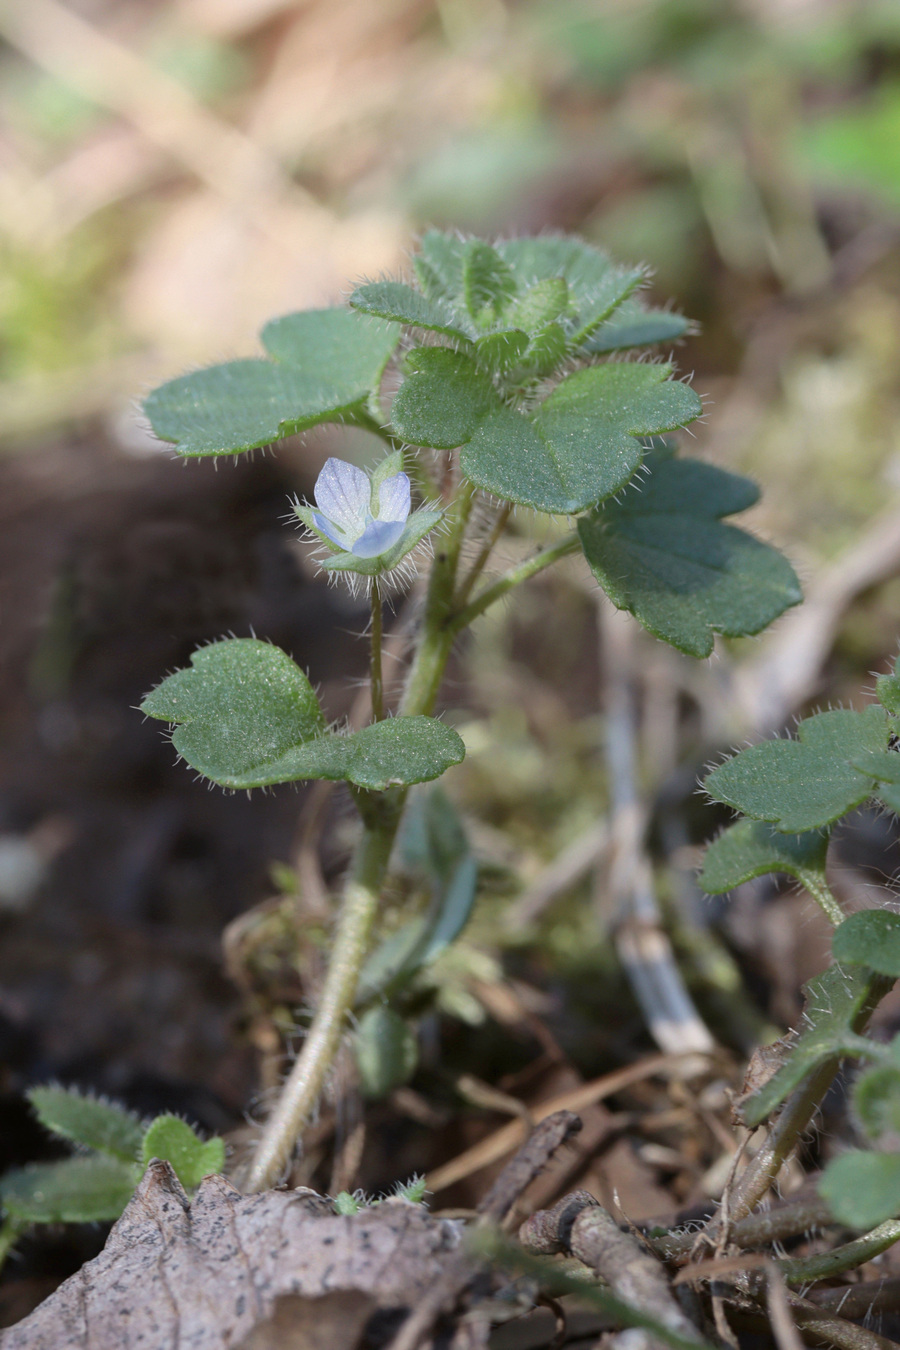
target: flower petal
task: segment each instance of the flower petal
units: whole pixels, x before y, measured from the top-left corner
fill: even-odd
[[[393,522],[405,522],[409,515],[411,503],[410,480],[406,473],[400,472],[384,480],[381,486],[375,516],[378,521]]]
[[[369,479],[363,470],[350,463],[331,457],[325,463],[316,481],[314,495],[319,510],[342,532],[354,539],[360,535],[364,527],[369,508],[371,491]]]
[[[402,536],[405,526],[405,519],[394,521],[375,520],[370,516],[363,532],[354,542],[350,551],[356,556],[364,558],[376,557],[393,547]]]
[[[320,513],[312,510],[311,516],[315,528],[333,542],[338,547],[346,551],[351,551],[353,541]]]

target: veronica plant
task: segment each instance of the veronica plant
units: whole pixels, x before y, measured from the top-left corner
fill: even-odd
[[[881,907],[846,916],[826,879],[826,861],[830,835],[837,821],[867,801],[900,814],[900,661],[894,673],[877,679],[875,701],[861,710],[843,709],[817,713],[800,722],[796,737],[772,739],[747,748],[717,767],[704,781],[710,795],[743,815],[708,847],[699,881],[710,894],[722,893],[763,874],[782,873],[798,881],[819,904],[833,925],[833,965],[807,986],[802,1027],[779,1047],[774,1073],[740,1104],[743,1122],[754,1127],[777,1113],[767,1148],[761,1149],[739,1182],[738,1206],[753,1203],[772,1181],[823,1098],[844,1057],[869,1065],[856,1079],[853,1098],[859,1133],[871,1148],[848,1151],[830,1162],[819,1187],[839,1223],[874,1231],[857,1245],[860,1264],[900,1237],[900,1036],[885,1045],[863,1034],[874,1009],[900,975],[900,914]],[[807,1275],[811,1278],[844,1268],[837,1265]]]
[[[438,777],[465,755],[462,740],[434,712],[445,665],[457,635],[515,587],[571,554],[581,554],[607,596],[653,633],[693,656],[709,655],[716,635],[755,634],[801,597],[794,573],[782,555],[726,521],[758,497],[754,484],[698,460],[682,459],[661,436],[700,417],[701,401],[666,361],[630,358],[685,335],[689,323],[679,315],[646,307],[637,296],[644,271],[619,266],[577,239],[549,236],[487,242],[431,231],[422,238],[410,278],[360,284],[346,306],[286,315],[262,329],[263,356],[197,371],[158,388],[144,404],[153,429],[183,457],[240,454],[328,421],[365,429],[384,446],[369,472],[331,458],[315,483],[314,503],[296,504],[297,516],[323,550],[323,570],[367,586],[371,599],[372,723],[355,732],[330,727],[304,672],[288,655],[257,639],[229,639],[203,648],[145,699],[142,710],[172,724],[175,749],[208,779],[232,789],[319,777],[347,782],[362,820],[360,837],[344,889],[329,968],[308,1036],[264,1130],[246,1182],[253,1190],[278,1178],[315,1103],[354,1005],[409,787]],[[428,579],[405,685],[396,706],[388,707],[381,670],[383,576],[409,567],[429,545]],[[434,884],[440,902],[400,960],[419,964],[466,920],[478,872],[465,848]],[[516,506],[554,519],[549,542],[494,581],[484,579],[491,555]],[[359,1024],[373,1050],[391,1039],[383,986]],[[388,1079],[370,1064],[372,1081]]]

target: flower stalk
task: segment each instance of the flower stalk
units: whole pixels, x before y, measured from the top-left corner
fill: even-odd
[[[371,580],[370,593],[371,604],[370,665],[370,682],[372,713],[373,721],[382,721],[385,716],[385,709],[382,664],[383,623],[381,594],[377,576],[373,576]]]

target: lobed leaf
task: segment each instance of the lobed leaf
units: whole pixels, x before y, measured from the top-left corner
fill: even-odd
[[[849,1151],[828,1164],[819,1182],[819,1192],[828,1204],[835,1219],[851,1228],[863,1230],[870,1229],[900,1214],[900,1154],[892,1153]]]
[[[824,881],[828,838],[827,833],[816,831],[794,835],[781,833],[765,822],[742,820],[727,829],[707,847],[702,868],[698,878],[700,884],[708,894],[722,894],[754,878],[771,873],[784,873],[794,877],[802,883]]]
[[[155,1118],[148,1127],[142,1141],[142,1160],[145,1168],[154,1157],[170,1163],[183,1186],[190,1191],[198,1187],[205,1176],[222,1172],[225,1160],[224,1140],[216,1136],[204,1142],[186,1121],[168,1112]]]
[[[378,386],[385,365],[398,342],[399,329],[341,308],[291,314],[269,324],[263,331],[264,346],[279,360],[239,360],[207,368],[172,380],[150,393],[143,406],[156,435],[175,444],[177,453],[187,457],[241,453],[329,420],[352,420],[362,412],[367,398]]]
[[[350,735],[327,734],[319,704],[306,676],[282,650],[255,639],[229,639],[194,652],[189,667],[170,676],[141,703],[142,712],[175,724],[172,740],[179,753],[204,776],[227,788],[249,788],[303,779],[345,780],[372,790],[433,779],[464,758],[464,746],[456,731],[429,717],[398,718],[375,724]]]
[[[503,406],[482,417],[460,456],[461,469],[473,483],[501,497],[549,513],[571,514],[583,511],[623,488],[641,462],[642,450],[637,438],[688,424],[702,412],[698,397],[685,385],[671,380],[671,368],[663,365],[608,364],[577,371],[559,384],[531,418]]]
[[[102,1222],[117,1219],[131,1198],[138,1180],[137,1167],[101,1153],[51,1163],[35,1164],[6,1173],[0,1180],[0,1201],[10,1217],[21,1223]]]
[[[271,771],[287,752],[325,731],[325,723],[318,701],[306,676],[284,652],[270,644],[253,639],[228,639],[197,650],[191,657],[191,666],[166,678],[140,705],[145,714],[177,725],[172,738],[176,751],[206,777],[227,787],[251,787],[283,780]]]
[[[81,1093],[76,1089],[57,1086],[43,1086],[30,1089],[26,1094],[42,1125],[52,1132],[75,1143],[133,1164],[138,1159],[144,1127],[138,1118],[115,1104]]]
[[[802,597],[795,573],[785,558],[773,548],[720,519],[751,506],[759,494],[753,482],[696,460],[680,460],[658,450],[648,455],[649,477],[618,501],[609,502],[578,523],[578,530],[584,554],[597,580],[617,607],[629,611],[652,633],[692,656],[710,655],[716,633],[734,637],[757,633]],[[624,370],[657,370],[661,367],[610,366],[599,369]]]
[[[832,946],[835,960],[842,963],[864,966],[881,974],[900,979],[900,914],[882,909],[873,909],[851,914],[834,932]]]
[[[755,819],[768,821],[785,833],[799,833],[825,827],[874,794],[875,777],[854,767],[854,761],[869,751],[884,749],[888,742],[890,724],[882,708],[871,705],[863,711],[839,710],[816,714],[800,723],[797,739],[777,738],[750,747],[718,767],[704,781],[710,795]]]

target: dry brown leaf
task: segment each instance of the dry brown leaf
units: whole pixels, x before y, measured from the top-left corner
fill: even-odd
[[[314,1300],[334,1290],[359,1292],[371,1298],[376,1309],[406,1309],[416,1304],[437,1281],[460,1240],[458,1224],[436,1218],[419,1206],[391,1202],[347,1216],[335,1216],[326,1202],[308,1192],[274,1191],[244,1196],[222,1177],[207,1177],[190,1203],[168,1163],[152,1161],[133,1199],[113,1229],[102,1253],[82,1268],[22,1322],[0,1334],[1,1350],[161,1350],[188,1345],[194,1350],[232,1350],[243,1341],[255,1349],[270,1342],[249,1339],[261,1322],[275,1328],[298,1312],[296,1304],[277,1304],[285,1294]],[[321,1342],[307,1339],[296,1344],[316,1350]],[[330,1344],[346,1344],[337,1333]]]
[[[271,1316],[258,1323],[251,1332],[234,1350],[337,1350],[356,1350],[367,1322],[378,1306],[370,1295],[354,1290],[340,1290],[312,1298],[295,1295],[282,1295],[277,1299]]]

